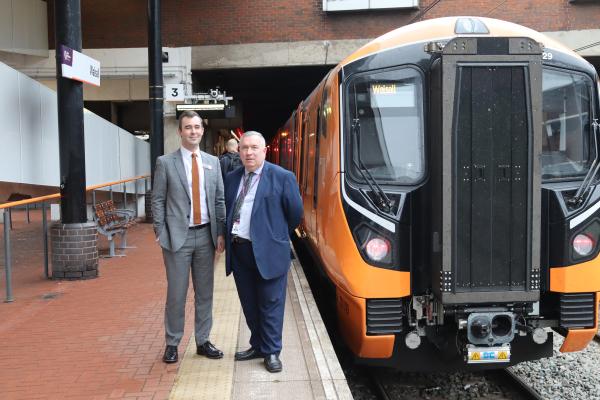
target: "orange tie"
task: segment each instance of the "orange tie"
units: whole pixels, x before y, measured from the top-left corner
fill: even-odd
[[[198,154],[192,153],[192,181],[193,215],[193,224],[197,225],[201,224],[201,214],[200,191],[200,178],[198,166],[196,159]]]

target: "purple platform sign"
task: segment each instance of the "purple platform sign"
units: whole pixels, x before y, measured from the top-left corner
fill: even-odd
[[[61,64],[66,64],[64,65],[72,66],[73,58],[73,49],[63,45],[60,46],[61,52]]]

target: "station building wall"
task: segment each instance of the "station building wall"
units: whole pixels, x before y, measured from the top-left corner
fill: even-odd
[[[600,5],[598,1],[580,0],[421,0],[419,9],[400,9],[335,13],[323,12],[323,0],[221,0],[217,2],[198,0],[162,0],[162,23],[163,45],[172,47],[321,40],[337,40],[373,38],[401,26],[423,19],[466,14],[502,19],[521,24],[542,32],[597,29],[600,18]],[[102,0],[82,0],[83,48],[145,47],[147,43],[147,0]],[[54,48],[53,0],[48,0],[49,47]]]

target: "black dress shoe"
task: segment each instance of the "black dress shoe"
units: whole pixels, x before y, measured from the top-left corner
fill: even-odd
[[[260,358],[264,358],[264,355],[254,347],[250,347],[250,348],[244,351],[240,351],[235,353],[234,359],[237,361],[242,361]]]
[[[202,355],[212,359],[219,359],[223,357],[223,352],[216,348],[210,341],[206,341],[204,344],[200,345],[197,346],[197,353],[198,355]]]
[[[178,361],[178,351],[177,346],[175,346],[167,345],[163,356],[163,361],[166,363],[174,363]]]
[[[281,372],[282,370],[282,364],[277,354],[272,354],[265,356],[264,361],[265,366],[268,372],[272,373]]]

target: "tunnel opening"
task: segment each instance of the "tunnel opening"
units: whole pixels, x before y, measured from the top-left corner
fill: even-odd
[[[232,103],[240,120],[231,119],[227,121],[209,121],[209,125],[216,124],[224,127],[225,123],[230,122],[227,127],[234,129],[239,126],[232,126],[240,123],[243,130],[255,130],[261,132],[268,141],[274,136],[278,128],[283,125],[300,102],[305,99],[325,76],[332,66],[324,65],[320,66],[272,67],[192,71],[193,92],[206,92],[211,89],[218,87],[234,99]]]

